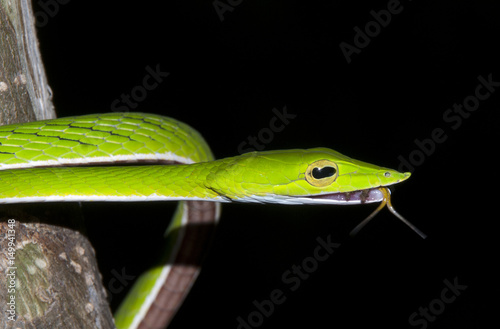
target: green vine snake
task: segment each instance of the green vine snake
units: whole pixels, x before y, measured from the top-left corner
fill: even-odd
[[[170,321],[189,290],[199,271],[199,264],[206,249],[211,231],[209,227],[219,221],[219,203],[230,202],[275,203],[291,205],[310,204],[328,204],[337,205],[381,202],[380,206],[364,221],[353,230],[353,235],[387,204],[390,211],[424,238],[424,235],[395,211],[391,204],[388,186],[406,180],[411,175],[353,159],[327,148],[254,152],[214,161],[211,150],[199,133],[189,126],[174,119],[157,115],[137,113],[110,113],[0,126],[0,203],[80,201],[181,201],[166,232],[165,256],[158,266],[153,267],[139,278],[115,315],[117,328],[165,328]],[[137,165],[115,166],[124,163]]]

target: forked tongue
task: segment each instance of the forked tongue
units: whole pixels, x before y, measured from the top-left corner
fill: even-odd
[[[366,218],[360,223],[350,232],[350,236],[354,236],[372,219],[387,205],[387,207],[391,213],[395,215],[399,219],[408,226],[415,232],[424,239],[426,239],[426,235],[414,225],[407,220],[396,211],[392,205],[390,197],[390,190],[385,187],[380,187],[378,190],[382,191],[383,196],[383,200],[377,208]]]

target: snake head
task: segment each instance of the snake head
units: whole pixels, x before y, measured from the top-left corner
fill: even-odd
[[[215,171],[207,177],[208,187],[220,195],[235,201],[295,204],[354,204],[376,202],[382,201],[384,197],[378,188],[398,183],[408,178],[411,173],[403,173],[350,158],[330,149],[324,148],[316,148],[303,150],[289,150],[258,152],[247,153],[240,156],[221,160]]]
[[[404,181],[410,177],[410,172],[403,173],[350,158],[330,149],[324,148],[316,148],[304,150],[290,150],[247,153],[237,157],[220,160],[217,169],[207,177],[211,190],[215,192],[223,199],[230,201],[290,204],[360,204],[377,202],[381,203],[377,209],[352,231],[353,236],[382,209],[386,206],[398,218],[425,239],[425,234],[395,211],[391,203],[388,186]]]

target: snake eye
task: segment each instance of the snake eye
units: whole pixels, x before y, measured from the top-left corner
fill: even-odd
[[[312,171],[312,177],[316,179],[316,180],[326,178],[331,177],[336,174],[336,169],[332,167],[328,166],[326,167],[321,168],[317,167],[314,167]]]
[[[324,187],[329,185],[335,181],[338,175],[338,169],[337,164],[329,160],[318,160],[309,165],[305,173],[306,181],[310,184],[317,187]]]

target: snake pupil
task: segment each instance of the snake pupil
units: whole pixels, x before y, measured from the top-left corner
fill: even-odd
[[[318,167],[313,168],[312,172],[312,176],[316,179],[322,179],[324,178],[331,177],[336,174],[336,169],[332,167],[328,166],[320,168]]]

